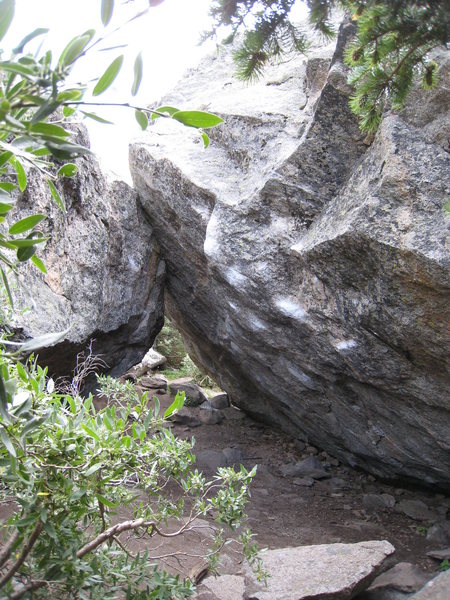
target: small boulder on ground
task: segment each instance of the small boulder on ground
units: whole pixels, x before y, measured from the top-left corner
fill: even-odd
[[[448,600],[450,587],[450,572],[449,570],[442,573],[427,583],[418,593],[414,595],[414,600]]]
[[[290,477],[310,477],[318,480],[332,477],[330,473],[326,471],[319,459],[315,456],[310,456],[297,463],[285,465],[281,469],[282,475]]]
[[[371,493],[363,495],[362,502],[363,506],[367,511],[372,512],[385,511],[390,508],[394,508],[396,501],[393,495],[387,494],[376,494]]]
[[[450,560],[450,547],[445,549],[433,550],[427,552],[427,556],[443,561],[444,560]]]
[[[426,536],[427,541],[445,546],[450,545],[450,521],[442,521],[433,525],[429,529]]]
[[[201,389],[194,381],[192,378],[181,378],[170,381],[169,386],[171,395],[175,396],[179,392],[185,392],[185,406],[199,406],[205,402],[208,399]]]
[[[211,406],[208,401],[201,405],[199,415],[200,420],[203,424],[210,425],[220,424],[224,420],[224,416],[222,411],[216,409]]]
[[[221,410],[224,409],[228,408],[230,405],[228,394],[224,392],[221,392],[209,397],[209,402],[213,408]]]
[[[262,555],[264,567],[270,574],[266,587],[262,584],[257,582],[254,576],[249,574],[246,578],[246,590],[243,598],[249,600],[310,600],[327,598],[342,599],[352,598],[367,587],[374,577],[379,573],[386,558],[394,552],[394,548],[388,541],[369,541],[353,544],[328,544],[269,550]]]
[[[404,513],[411,518],[415,520],[424,521],[431,521],[436,518],[436,514],[421,500],[410,500],[406,499],[399,502],[397,506],[397,510]]]
[[[375,591],[384,593],[388,590],[396,590],[401,592],[410,593],[415,592],[422,588],[429,579],[429,576],[417,566],[406,562],[401,562],[396,565],[376,578],[367,590],[367,592],[373,592]],[[379,595],[380,599],[383,596]]]

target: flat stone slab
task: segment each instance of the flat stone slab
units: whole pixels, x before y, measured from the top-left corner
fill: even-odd
[[[253,575],[247,576],[244,600],[313,600],[350,599],[367,587],[380,571],[385,559],[396,550],[388,541],[368,541],[354,544],[335,544],[307,546],[269,550],[262,555],[265,569],[271,574],[266,587],[256,581]]]
[[[410,563],[402,562],[396,565],[392,568],[378,576],[372,583],[367,591],[392,589],[408,593],[415,592],[422,588],[428,580],[429,576],[417,566]]]
[[[414,600],[448,600],[450,587],[450,570],[443,572],[425,585],[418,593],[413,596]]]

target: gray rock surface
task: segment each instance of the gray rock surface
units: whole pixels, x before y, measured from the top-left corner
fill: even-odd
[[[170,394],[175,395],[179,392],[185,392],[185,402],[186,406],[199,406],[208,400],[206,396],[197,384],[193,380],[192,378],[179,378],[181,379],[176,379],[169,382]]]
[[[281,471],[284,476],[313,478],[318,480],[323,479],[330,478],[331,474],[325,470],[318,458],[314,456],[311,456],[295,464],[289,464],[282,467]]]
[[[35,173],[30,177],[26,191],[18,201],[17,209],[23,217],[33,212],[48,214],[49,218],[42,223],[42,230],[52,238],[41,255],[49,273],[45,276],[31,265],[24,265],[19,280],[26,283],[27,290],[20,285],[16,291],[18,308],[29,307],[29,311],[16,318],[14,325],[26,338],[71,328],[62,342],[53,347],[39,351],[41,362],[48,365],[50,374],[67,375],[71,372],[76,354],[85,348],[90,339],[96,339],[93,348],[94,354],[99,354],[112,370],[112,374],[121,374],[139,361],[151,345],[163,322],[163,295],[164,263],[159,258],[157,244],[148,220],[137,201],[136,193],[125,183],[118,181],[107,181],[94,157],[86,156],[76,160],[79,170],[73,178],[65,178],[56,183],[67,210],[65,214],[56,206],[42,177]],[[89,144],[84,128],[80,128],[77,133],[78,142]]]
[[[208,425],[212,425],[219,424],[225,419],[224,415],[222,411],[214,408],[206,402],[201,405],[199,413],[199,418],[202,423]]]
[[[415,520],[422,521],[431,521],[436,519],[437,517],[436,513],[431,510],[423,501],[419,500],[407,500],[402,500],[397,504],[396,509],[400,512],[402,512],[411,518]]]
[[[443,545],[443,546],[450,545],[450,521],[441,521],[443,522],[436,523],[428,529],[426,537],[427,541]]]
[[[412,104],[401,114],[387,112],[373,143],[362,135],[348,107],[349,90],[340,54],[348,28],[342,29],[335,55],[333,46],[313,46],[308,57],[270,68],[253,87],[234,80],[232,56],[225,51],[205,61],[197,71],[192,71],[165,101],[176,106],[205,108],[221,114],[227,122],[212,133],[212,146],[203,153],[197,134],[161,119],[130,150],[130,164],[134,182],[168,264],[167,307],[184,336],[190,355],[228,392],[231,402],[257,418],[279,426],[341,460],[387,478],[401,477],[450,488],[448,373],[448,315],[449,261],[443,205],[448,200],[450,163],[442,131],[448,131],[448,100],[442,87],[430,96],[416,89]],[[438,60],[449,65],[445,51]]]
[[[427,556],[443,561],[444,560],[450,560],[450,547],[447,547],[449,548],[434,550],[430,550],[432,551],[427,552]]]
[[[365,588],[380,570],[384,561],[394,550],[393,546],[385,541],[369,541],[356,544],[331,544],[277,549],[264,552],[262,556],[265,567],[271,575],[265,586],[257,582],[247,566],[243,565],[241,569],[234,566],[233,573],[221,575],[216,578],[212,576],[206,578],[200,585],[194,598],[200,600],[275,600],[324,600],[353,598],[360,590]]]
[[[263,563],[271,576],[268,580],[267,587],[257,583],[249,574],[246,579],[246,590],[244,596],[245,600],[266,600],[339,599],[351,598],[366,587],[379,571],[386,558],[395,551],[393,547],[388,541],[370,541],[354,544],[332,544],[270,550],[263,554]]]
[[[393,589],[408,593],[415,592],[422,588],[429,579],[429,576],[417,566],[410,563],[401,562],[377,577],[368,588],[367,592]]]
[[[213,396],[209,397],[208,400],[209,404],[214,408],[219,410],[228,408],[230,405],[228,397],[229,396],[225,393],[218,393]]]
[[[442,573],[426,584],[418,593],[414,595],[414,600],[448,600],[450,585],[450,570]]]

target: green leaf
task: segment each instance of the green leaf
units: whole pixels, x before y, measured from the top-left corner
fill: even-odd
[[[65,338],[71,327],[66,329],[66,330],[54,333],[45,334],[32,339],[25,343],[20,345],[20,352],[30,353],[45,347],[52,346],[58,342]]]
[[[14,17],[15,5],[15,0],[0,0],[0,40],[2,40],[9,28]]]
[[[6,191],[7,192],[11,192],[18,188],[17,187],[16,185],[10,182],[0,182],[0,190]]]
[[[4,379],[2,374],[0,371],[0,415],[3,419],[4,423],[9,424],[11,421],[8,411],[8,396],[5,385]]]
[[[151,119],[154,120],[161,117],[165,113],[169,115],[169,116],[173,116],[175,113],[180,112],[177,108],[169,106],[164,105],[155,109],[155,112],[152,113]],[[154,114],[156,113],[163,113],[161,114]]]
[[[45,531],[48,535],[50,537],[56,541],[58,539],[56,531],[52,523],[48,522],[44,523],[44,529]]]
[[[27,78],[34,77],[35,73],[33,69],[24,65],[20,63],[14,62],[6,61],[4,62],[0,62],[0,71],[10,72],[16,74],[23,76]]]
[[[117,507],[119,503],[117,502],[113,502],[107,499],[103,496],[99,494],[96,494],[96,497],[99,502],[100,503],[109,508],[113,508]]]
[[[36,123],[46,118],[56,111],[60,106],[60,102],[50,99],[48,99],[34,114],[32,118],[32,123]]]
[[[179,111],[172,115],[173,118],[187,126],[196,128],[200,128],[205,129],[214,127],[224,122],[221,118],[214,114],[206,112],[200,111]]]
[[[71,116],[76,112],[76,108],[68,106],[64,106],[63,109],[63,116],[67,118]]]
[[[205,149],[209,147],[210,143],[210,139],[208,135],[204,132],[202,132],[201,135],[204,145],[204,147]]]
[[[14,203],[12,202],[0,202],[0,215],[5,215],[14,207]]]
[[[39,36],[46,34],[49,30],[50,29],[44,28],[37,28],[32,32],[24,37],[17,47],[13,49],[13,53],[16,54],[21,54],[23,51],[25,46],[32,40]]]
[[[29,248],[48,241],[49,237],[34,237],[30,235],[25,238],[13,239],[8,240],[9,247],[14,248]]]
[[[66,209],[64,203],[57,190],[53,182],[49,179],[47,179],[47,183],[51,193],[56,203],[61,210],[61,211],[65,213]]]
[[[42,273],[47,274],[47,270],[42,260],[40,259],[35,255],[34,254],[31,258],[31,261]]]
[[[102,468],[102,463],[100,462],[101,463],[96,463],[84,472],[84,474],[87,478],[88,477],[96,472]],[[98,436],[97,439],[99,439]],[[84,429],[83,425],[82,426]]]
[[[66,138],[66,137],[72,135],[62,127],[58,125],[51,123],[40,123],[34,123],[30,126],[29,130],[30,132],[46,136]]]
[[[55,142],[55,137],[51,141],[49,140],[46,141],[46,146],[50,151],[52,155],[61,160],[68,160],[72,159],[77,156],[91,153],[90,149],[80,145],[67,142]]]
[[[95,30],[90,29],[81,35],[74,38],[70,41],[63,51],[58,62],[59,66],[69,66],[74,62],[80,57],[91,40],[95,34]]]
[[[6,430],[3,426],[0,426],[0,439],[3,444],[8,452],[14,457],[16,457],[17,456],[16,451],[12,442]]]
[[[1,276],[2,278],[4,287],[7,294],[8,300],[11,307],[14,307],[13,299],[12,296],[8,280],[3,268],[0,267]]]
[[[109,23],[112,17],[113,12],[114,8],[114,0],[102,0],[101,7],[101,19],[104,26],[106,27]]]
[[[47,217],[43,214],[34,214],[36,215],[31,215],[20,220],[13,224],[9,229],[9,235],[16,235],[32,229],[39,223]]]
[[[20,191],[24,192],[27,186],[27,176],[25,171],[20,161],[16,157],[10,161],[15,170],[17,175],[17,179]]]
[[[119,72],[122,66],[124,57],[125,56],[121,55],[115,59],[108,67],[97,83],[92,92],[93,96],[97,96],[101,94],[112,84]]]
[[[134,68],[134,78],[131,91],[132,96],[136,95],[139,89],[142,80],[143,72],[143,62],[141,53],[139,53],[135,59]]]
[[[98,441],[100,441],[100,439],[96,432],[94,431],[86,425],[82,423],[81,426],[88,435]],[[100,464],[99,462],[98,464]]]
[[[183,392],[178,392],[173,402],[167,409],[164,414],[164,418],[166,419],[167,418],[176,412],[178,412],[183,407],[185,400],[185,393]]]
[[[136,110],[135,113],[135,117],[142,130],[146,130],[148,126],[148,118],[146,114],[142,111],[140,110]]]
[[[113,122],[103,118],[94,113],[91,112],[81,111],[83,115],[84,115],[89,118],[98,122],[106,124],[113,124]]]
[[[67,163],[64,165],[58,170],[57,175],[59,177],[65,176],[66,177],[72,177],[77,173],[78,169],[77,165],[72,163]]]

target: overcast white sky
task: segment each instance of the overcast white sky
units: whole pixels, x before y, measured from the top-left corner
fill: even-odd
[[[208,27],[208,11],[211,0],[166,0],[160,5],[150,9],[148,13],[125,27],[108,41],[108,45],[128,43],[128,48],[92,55],[80,63],[78,72],[85,82],[87,78],[101,75],[103,69],[119,54],[125,52],[128,61],[124,63],[121,72],[113,87],[95,100],[101,101],[128,102],[144,106],[157,99],[175,84],[187,68],[196,64],[202,55],[214,48],[214,43],[198,47],[199,34]],[[28,33],[38,27],[47,27],[51,30],[42,43],[45,49],[51,48],[56,58],[71,38],[91,28],[99,32],[103,30],[100,15],[100,0],[16,0],[16,12],[13,24],[4,41],[4,48],[13,47]],[[125,177],[128,172],[128,141],[140,131],[133,112],[126,109],[92,110],[113,121],[116,125],[100,125],[90,121],[89,126],[92,146],[107,167]],[[114,16],[110,28],[122,23],[148,5],[148,0],[136,0],[128,4],[123,0],[116,0]],[[142,53],[144,64],[144,78],[138,95],[132,99],[130,92],[133,75],[133,63],[138,52]]]
[[[211,0],[165,0],[159,6],[151,8],[147,14],[123,28],[108,41],[110,45],[127,43],[128,49],[93,54],[80,62],[79,69],[80,79],[99,76],[110,62],[119,54],[125,52],[128,59],[123,65],[121,73],[112,87],[96,100],[116,102],[132,102],[143,107],[157,100],[174,86],[186,69],[196,64],[205,53],[213,51],[215,46],[213,41],[198,47],[201,32],[208,28],[209,21],[208,14]],[[43,48],[52,50],[56,58],[70,38],[92,28],[99,32],[103,30],[100,15],[100,0],[16,0],[16,14],[13,24],[4,41],[4,48],[13,47],[28,33],[38,27],[49,27],[50,31],[43,41]],[[115,125],[99,125],[89,120],[91,143],[104,165],[128,180],[128,142],[140,132],[132,111],[125,109],[101,109],[101,115],[114,121]],[[114,16],[110,28],[122,23],[141,10],[148,7],[148,0],[115,0]],[[144,64],[144,78],[138,95],[133,99],[130,94],[134,59],[138,52],[142,53]]]

